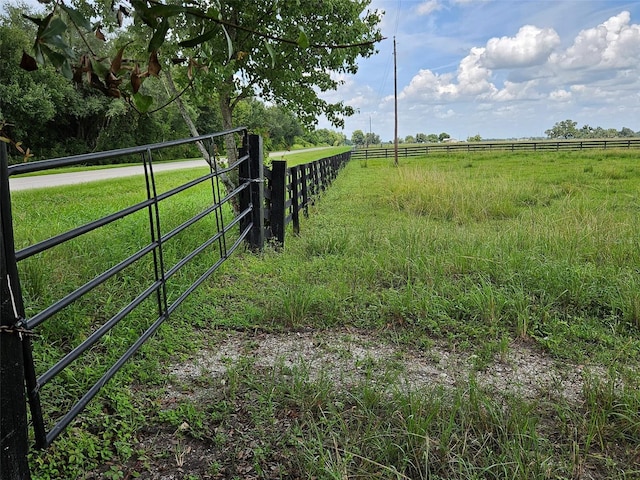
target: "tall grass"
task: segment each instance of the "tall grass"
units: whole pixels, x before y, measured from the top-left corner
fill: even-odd
[[[288,235],[284,251],[267,248],[260,254],[246,252],[231,258],[209,282],[201,287],[124,373],[59,441],[60,448],[32,459],[39,472],[50,472],[51,461],[68,475],[84,462],[93,469],[119,458],[121,465],[146,453],[134,453],[135,435],[150,418],[176,429],[185,421],[196,426],[182,435],[215,445],[221,452],[217,466],[250,446],[257,452],[256,465],[264,471],[275,462],[292,476],[402,478],[589,478],[633,478],[638,475],[638,385],[632,374],[640,357],[640,233],[637,219],[640,170],[632,152],[591,152],[434,156],[402,161],[397,169],[387,160],[369,160],[366,168],[352,161],[312,209],[300,236]],[[243,360],[224,376],[224,387],[205,400],[163,411],[156,400],[164,383],[159,362],[197,348],[215,348],[220,331],[288,331],[347,327],[364,329],[391,343],[428,355],[435,340],[470,355],[479,371],[491,367],[516,341],[568,363],[596,365],[611,373],[588,380],[580,404],[554,398],[525,399],[486,392],[470,377],[451,389],[435,388],[410,392],[381,366],[371,366],[369,380],[338,388],[327,376],[312,380],[303,366],[265,371]],[[114,257],[147,241],[148,228],[143,217],[138,223],[118,226],[104,243],[97,238],[21,267],[29,304],[40,305],[50,301],[50,286],[74,285]],[[133,186],[113,181],[108,203],[91,188],[51,191],[45,201],[32,192],[14,196],[22,211],[16,224],[18,241],[33,241],[60,229],[79,213],[69,204],[81,202],[93,216],[110,212]],[[68,348],[69,338],[78,340],[106,314],[90,305],[79,306],[72,322],[53,322],[36,342],[36,360],[43,363]],[[80,386],[137,327],[130,325],[110,337],[80,369],[72,372],[46,401],[65,402],[75,382]],[[124,281],[97,294],[106,310],[147,280],[149,267],[132,271]],[[199,204],[197,200],[173,203],[162,215],[168,226]],[[245,422],[252,433],[246,444],[220,435],[238,429],[238,422]],[[97,434],[113,440],[121,432],[123,441],[95,452]],[[197,233],[178,240],[175,245],[197,243]],[[82,446],[72,462],[69,456],[74,441]],[[138,397],[123,385],[134,383]],[[59,215],[49,215],[55,204]]]

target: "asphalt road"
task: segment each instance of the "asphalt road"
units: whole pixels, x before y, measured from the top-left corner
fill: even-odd
[[[14,191],[77,184],[86,183],[100,180],[118,178],[144,174],[144,170],[142,165],[136,166],[128,166],[113,168],[44,175],[21,177],[10,177],[10,190]],[[202,159],[179,162],[165,163],[154,164],[154,172],[157,172],[205,166],[208,164]],[[286,157],[287,154],[296,152],[279,151],[281,152],[269,152],[270,158]],[[321,150],[327,147],[315,147],[304,151],[310,151]]]
[[[12,191],[68,185],[86,183],[100,180],[134,176],[144,174],[144,169],[142,165],[114,168],[91,170],[65,173],[20,177],[10,177],[10,190]],[[208,165],[203,159],[180,162],[154,164],[154,172],[200,167]]]

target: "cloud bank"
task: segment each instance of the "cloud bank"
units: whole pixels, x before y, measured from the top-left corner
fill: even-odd
[[[466,101],[510,101],[518,99],[538,99],[545,97],[555,100],[569,100],[573,94],[592,95],[594,100],[607,94],[601,88],[606,81],[615,81],[639,86],[637,79],[640,75],[632,75],[631,71],[640,74],[640,25],[632,24],[629,12],[624,11],[593,28],[582,30],[568,48],[562,49],[560,36],[551,28],[539,28],[533,25],[525,25],[512,37],[490,38],[484,47],[473,47],[458,65],[457,72],[440,74],[427,69],[421,69],[399,95],[399,99],[427,103]]]

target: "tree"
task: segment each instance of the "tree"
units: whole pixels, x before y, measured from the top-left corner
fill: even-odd
[[[620,130],[619,135],[621,137],[633,137],[635,136],[635,132],[631,129],[627,127],[624,127]]]
[[[365,144],[365,135],[363,131],[361,130],[355,130],[352,134],[351,140],[353,144],[357,146],[361,146]]]
[[[445,141],[447,139],[451,138],[449,134],[445,132],[443,132],[438,135],[438,141],[441,142]]]
[[[577,137],[579,134],[577,128],[576,129],[577,122],[576,122],[569,119],[556,123],[552,128],[544,131],[548,138],[559,138],[568,139]]]
[[[480,142],[482,141],[482,137],[478,134],[474,135],[476,136],[471,136],[467,138],[467,142]]]
[[[365,136],[365,141],[366,145],[382,144],[381,143],[381,141],[380,136],[372,132],[368,132]]]
[[[439,142],[439,138],[437,134],[432,133],[427,136],[427,140],[425,140],[429,143],[437,143]]]
[[[33,70],[47,59],[65,74],[88,82],[108,95],[128,97],[138,109],[149,108],[149,101],[138,92],[144,78],[158,74],[170,57],[181,57],[187,65],[190,79],[197,69],[207,74],[198,76],[218,94],[224,129],[233,127],[233,109],[241,100],[259,93],[262,98],[294,111],[305,124],[314,124],[318,115],[323,114],[335,125],[342,126],[342,116],[353,114],[353,109],[341,102],[330,103],[320,97],[318,93],[337,88],[340,82],[332,73],[356,73],[358,58],[371,56],[375,51],[374,44],[382,39],[378,26],[382,18],[378,12],[366,10],[371,0],[335,0],[324,2],[289,2],[281,9],[279,3],[268,0],[249,2],[242,0],[228,0],[210,6],[193,3],[166,4],[148,0],[137,0],[127,3],[77,0],[75,9],[65,5],[61,0],[54,0],[48,16],[32,19],[38,26],[33,57],[25,53],[22,63],[24,68]],[[84,36],[90,31],[103,38],[102,27],[93,28],[97,24],[107,25],[115,23],[108,14],[108,4],[112,6],[117,24],[121,27],[124,16],[133,15],[148,40],[146,58],[124,59],[124,51],[130,54],[128,45],[123,45],[112,58],[102,61],[96,56],[87,41],[87,49],[76,58],[63,39],[71,26]],[[98,18],[93,25],[87,18]]]
[[[228,0],[221,6],[220,14],[227,22],[225,35],[218,35],[193,47],[201,63],[207,67],[206,73],[197,75],[217,92],[224,129],[234,128],[233,111],[241,100],[258,94],[265,100],[296,113],[298,117],[307,126],[313,125],[322,113],[336,126],[343,126],[342,115],[350,115],[355,111],[341,102],[331,104],[319,97],[319,93],[336,88],[339,83],[331,73],[356,73],[358,57],[367,57],[375,52],[371,43],[349,48],[332,49],[328,46],[309,48],[313,44],[322,44],[328,37],[339,44],[371,42],[379,36],[376,26],[380,19],[377,14],[363,13],[368,1],[337,0],[332,2],[303,2],[288,4],[286,10],[280,11],[274,2],[267,0],[248,2],[241,0]],[[253,33],[267,25],[272,38],[299,38],[303,44],[274,41]],[[190,29],[189,36],[206,35],[211,20],[203,19]],[[233,145],[227,141],[227,155],[233,150]]]
[[[335,146],[344,145],[346,141],[346,136],[339,132],[327,129],[320,129],[310,132],[315,138],[314,145],[324,145]]]
[[[429,141],[427,135],[423,133],[417,133],[415,139],[417,143],[426,143]]]
[[[416,139],[411,135],[407,135],[404,140],[406,144],[407,143],[416,143]]]
[[[76,89],[49,66],[29,75],[18,67],[23,50],[29,48],[31,34],[35,35],[35,27],[21,16],[24,10],[13,7],[6,7],[6,15],[0,16],[0,120],[3,126],[1,136],[22,143],[30,149],[26,156],[30,157],[32,151],[40,159],[53,155],[65,155],[87,150],[95,147],[98,134],[104,128],[105,116],[109,103],[108,99],[84,88]]]
[[[591,138],[593,135],[594,128],[586,124],[582,126],[577,135],[581,138]]]
[[[303,134],[303,130],[302,126],[296,117],[289,111],[275,106],[267,108],[267,116],[270,136],[273,143],[274,148],[281,149],[290,149],[295,142],[295,138]]]

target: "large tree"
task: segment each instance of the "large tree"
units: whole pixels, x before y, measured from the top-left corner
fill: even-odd
[[[86,87],[76,88],[62,77],[49,65],[29,75],[18,67],[23,50],[29,48],[31,38],[36,32],[35,25],[22,17],[23,9],[7,6],[4,14],[0,14],[0,124],[1,130],[0,137],[14,139],[13,143],[22,143],[27,158],[33,153],[39,160],[47,156],[79,153],[95,147],[99,133],[104,127],[109,100]],[[17,153],[17,149],[11,149],[10,154]]]
[[[371,0],[326,0],[319,2],[288,0],[277,2],[270,0],[228,0],[203,4],[184,1],[168,4],[153,0],[131,0],[127,3],[107,1],[73,0],[73,7],[63,0],[49,2],[49,12],[44,18],[32,19],[39,26],[33,56],[24,55],[22,65],[28,69],[37,68],[37,64],[47,60],[57,66],[62,72],[79,80],[84,79],[108,95],[127,97],[139,110],[149,108],[149,100],[140,95],[140,85],[146,76],[158,74],[168,59],[183,60],[188,75],[194,86],[217,93],[224,129],[234,127],[233,112],[241,100],[257,95],[292,111],[306,124],[314,124],[318,115],[323,114],[337,127],[343,124],[342,116],[352,114],[355,110],[341,102],[331,103],[321,97],[321,93],[335,88],[341,83],[336,74],[356,73],[358,58],[373,55],[376,42],[382,39],[378,26],[382,16],[379,12],[366,10]],[[131,15],[146,34],[148,48],[144,58],[127,58],[136,51],[126,44],[108,60],[101,60],[95,56],[88,40],[86,51],[79,54],[69,49],[65,37],[71,29],[82,36],[92,31],[101,38],[109,20],[107,5],[112,5],[119,25],[125,16]],[[92,24],[87,18],[96,18],[100,21]]]
[[[242,0],[228,0],[220,5],[219,17],[225,20],[224,35],[216,34],[209,39],[210,33],[217,31],[208,18],[186,16],[187,28],[176,29],[181,34],[190,36],[181,45],[192,46],[192,58],[196,58],[201,69],[193,82],[196,88],[217,93],[224,130],[238,126],[234,120],[234,111],[243,100],[257,95],[295,113],[308,126],[314,124],[319,115],[324,114],[336,126],[343,126],[342,116],[352,114],[355,110],[341,102],[331,103],[321,98],[319,93],[336,88],[340,82],[334,74],[357,72],[357,58],[370,56],[374,51],[373,42],[379,38],[377,23],[381,20],[377,14],[363,12],[370,1],[335,0],[320,2],[306,2],[288,1],[279,3],[268,0],[249,2]],[[227,155],[233,157],[234,149],[233,138],[227,137],[226,145]]]
[[[552,128],[545,131],[545,134],[550,138],[558,138],[567,139],[574,138],[579,136],[579,132],[576,127],[578,122],[568,119],[563,121],[557,122]]]
[[[361,146],[365,144],[366,137],[363,131],[358,129],[358,130],[353,131],[352,133],[351,142],[357,146]]]

